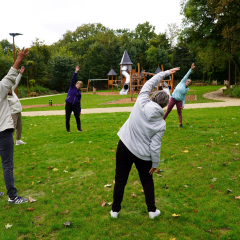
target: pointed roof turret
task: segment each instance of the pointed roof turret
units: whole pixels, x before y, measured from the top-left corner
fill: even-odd
[[[110,76],[117,76],[117,74],[112,67],[111,69],[107,75]]]
[[[155,72],[155,74],[156,74],[162,71],[159,66],[158,64],[158,67]]]
[[[127,51],[125,47],[125,50],[120,64],[118,65],[128,65],[126,64],[131,65],[134,63],[132,63]]]

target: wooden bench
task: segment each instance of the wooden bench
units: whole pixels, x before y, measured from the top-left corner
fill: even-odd
[[[31,91],[30,96],[35,97],[37,96],[37,93],[36,92],[32,92]]]
[[[87,92],[87,88],[81,88],[81,92]]]

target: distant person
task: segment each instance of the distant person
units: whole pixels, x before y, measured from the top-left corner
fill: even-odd
[[[180,125],[178,126],[183,127],[182,122],[182,111],[184,107],[185,103],[185,99],[189,89],[189,85],[191,84],[191,79],[188,79],[188,78],[192,71],[195,67],[194,62],[191,66],[190,70],[188,72],[181,81],[176,87],[173,93],[168,106],[167,109],[163,118],[165,120],[171,111],[175,104],[176,104],[177,108],[177,111]]]
[[[14,128],[16,131],[16,145],[26,144],[26,142],[24,142],[21,140],[22,128],[22,115],[21,113],[22,109],[21,104],[16,94],[15,95],[15,90],[19,83],[21,79],[23,73],[25,69],[24,66],[22,66],[19,72],[20,72],[18,76],[17,77],[15,85],[12,88],[8,94],[8,100],[12,117],[13,119],[14,124]]]
[[[154,184],[152,175],[158,166],[160,159],[160,151],[162,138],[166,129],[166,124],[163,119],[164,113],[163,108],[169,103],[169,95],[164,91],[158,91],[154,92],[150,101],[149,96],[153,88],[165,77],[178,71],[181,68],[175,68],[157,74],[145,83],[140,93],[129,117],[117,134],[120,138],[117,149],[116,156],[116,170],[112,209],[110,213],[111,217],[117,218],[120,210],[121,210],[121,203],[123,199],[124,191],[133,162],[134,163],[138,171],[143,188],[147,207],[148,208],[149,216],[152,219],[160,214],[160,211],[155,207]]]
[[[81,111],[81,103],[80,105],[81,97],[81,92],[80,90],[83,84],[82,81],[79,81],[75,84],[76,77],[79,70],[79,66],[76,66],[75,73],[74,73],[72,78],[70,87],[67,95],[65,108],[66,122],[66,129],[69,134],[70,132],[70,120],[71,114],[73,111],[76,120],[78,132],[84,131],[81,128],[81,123],[80,119]]]
[[[3,169],[4,178],[8,196],[9,196],[8,202],[14,204],[18,204],[28,202],[28,199],[23,197],[17,196],[17,190],[14,184],[15,181],[13,171],[14,163],[13,159],[14,153],[14,142],[13,135],[14,125],[7,97],[7,94],[16,83],[16,79],[18,75],[18,70],[22,61],[28,54],[28,49],[23,49],[19,52],[17,50],[17,58],[14,64],[11,68],[8,73],[0,82],[0,153]],[[0,196],[5,195],[1,191]]]

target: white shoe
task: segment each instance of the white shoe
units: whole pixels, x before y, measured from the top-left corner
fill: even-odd
[[[156,209],[156,211],[154,212],[149,212],[149,218],[153,219],[154,218],[160,215],[161,214],[160,210]]]
[[[118,218],[118,212],[113,212],[111,209],[110,214],[112,218]]]
[[[17,140],[16,143],[16,145],[19,145],[26,144],[26,142],[24,142],[21,140]]]

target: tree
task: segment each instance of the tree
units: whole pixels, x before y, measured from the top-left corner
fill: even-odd
[[[5,55],[1,45],[0,46],[0,70],[1,68],[0,75],[0,79],[1,79],[6,75],[13,64],[13,57],[8,55]]]

